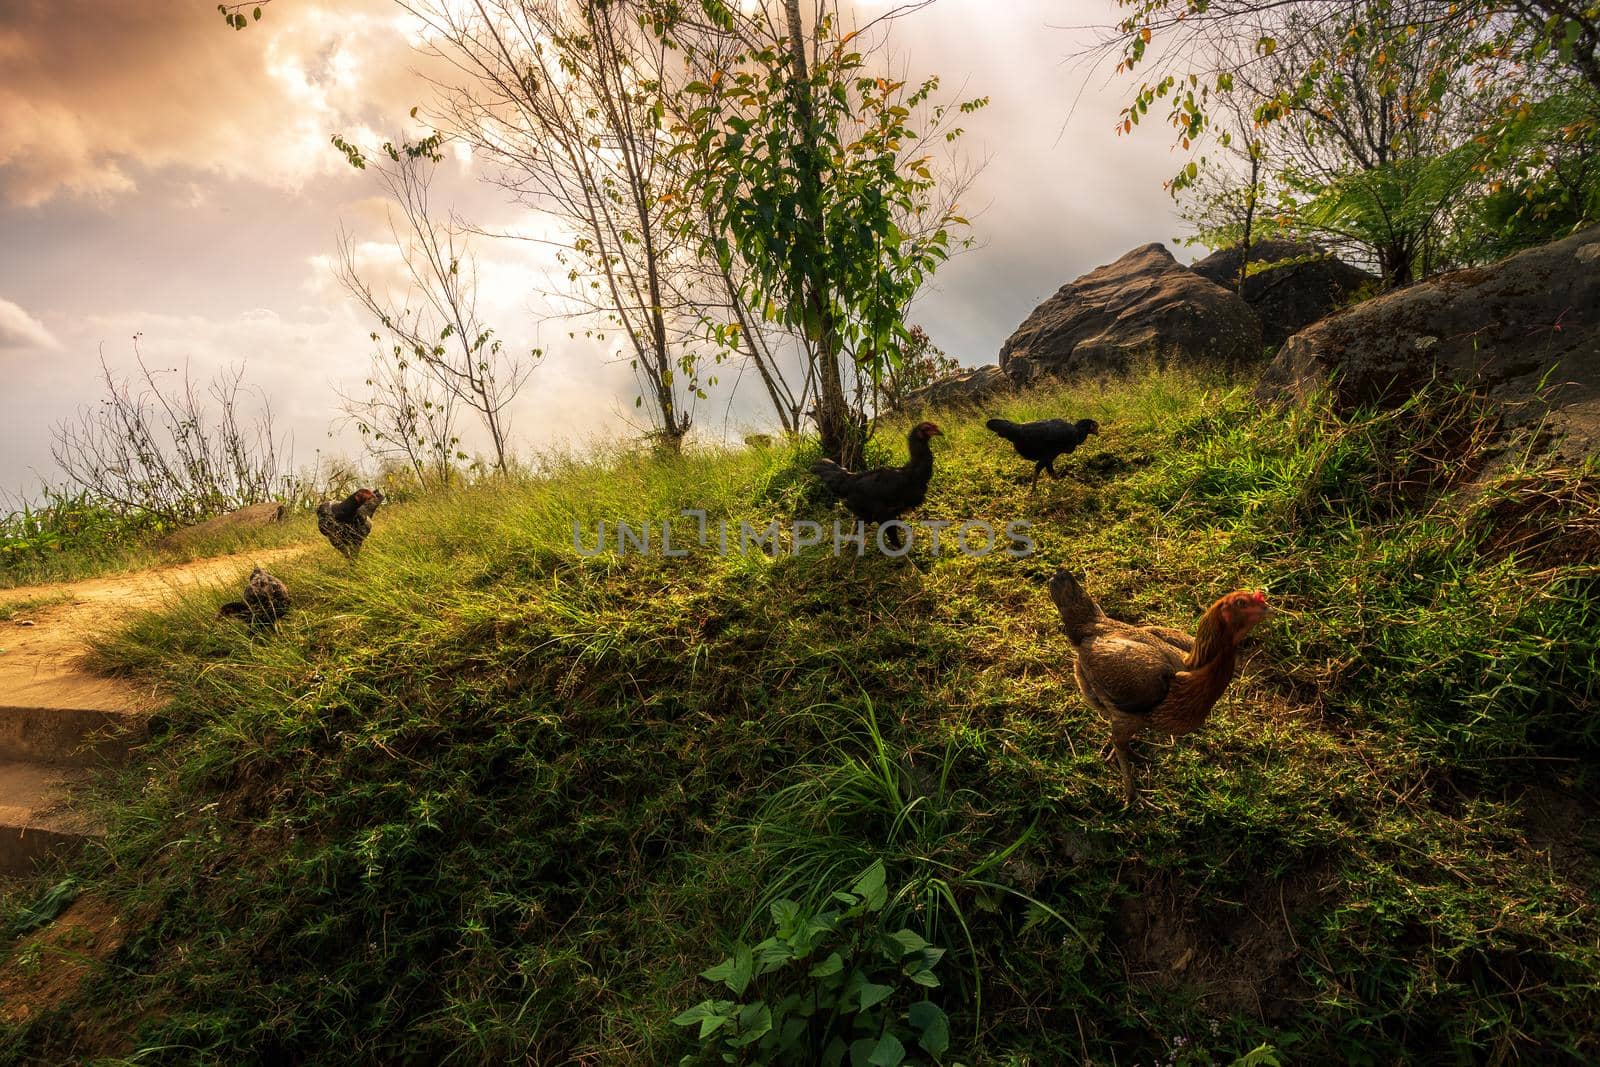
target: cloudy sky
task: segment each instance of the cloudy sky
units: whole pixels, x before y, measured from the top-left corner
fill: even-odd
[[[409,108],[429,101],[414,28],[393,0],[273,0],[260,24],[238,34],[227,29],[209,0],[107,5],[101,0],[0,0],[0,477],[0,490],[32,496],[40,478],[53,479],[49,427],[97,398],[100,359],[120,373],[132,366],[135,342],[152,368],[188,366],[198,379],[242,361],[248,380],[267,393],[299,465],[359,448],[351,433],[337,429],[337,388],[359,389],[371,355],[367,328],[328,271],[341,225],[360,243],[384,237],[383,212],[373,177],[351,169],[328,141],[337,132],[371,144],[405,130]],[[910,317],[969,366],[993,361],[1001,342],[1036,303],[1064,282],[1140,243],[1172,239],[1180,228],[1160,180],[1175,168],[1164,137],[1116,138],[1113,120],[1127,87],[1103,72],[1089,80],[1067,60],[1086,40],[1073,26],[1105,22],[1112,0],[940,0],[894,27],[892,51],[913,73],[940,73],[951,96],[989,95],[992,105],[968,123],[967,154],[986,163],[966,202],[980,246],[948,264]],[[548,352],[514,407],[514,435],[521,449],[579,446],[593,438],[626,434],[635,391],[631,372],[592,344],[567,338],[571,327],[538,295],[548,268],[524,241],[479,244],[485,318],[511,343]],[[436,191],[457,213],[488,229],[537,226],[465,158],[451,157]],[[704,437],[737,436],[765,419],[754,391],[730,404],[724,392],[698,412]]]

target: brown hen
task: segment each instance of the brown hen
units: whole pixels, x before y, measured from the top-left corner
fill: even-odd
[[[1128,803],[1137,795],[1128,749],[1129,740],[1147,729],[1177,737],[1199,728],[1234,676],[1237,645],[1269,611],[1264,593],[1236,591],[1219,598],[1201,618],[1194,636],[1166,627],[1132,625],[1107,617],[1074,576],[1062,569],[1051,579],[1050,590],[1076,654],[1075,675],[1086,701],[1110,721],[1112,748],[1121,771]]]

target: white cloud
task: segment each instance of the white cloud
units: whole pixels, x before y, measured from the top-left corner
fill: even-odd
[[[57,350],[61,345],[44,325],[15,303],[0,298],[0,351],[30,349]]]

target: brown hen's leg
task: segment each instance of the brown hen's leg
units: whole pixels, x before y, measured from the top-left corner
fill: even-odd
[[[1137,790],[1134,779],[1128,747],[1125,741],[1113,740],[1116,758],[1122,774],[1125,796],[1125,803],[1130,806],[1135,802],[1137,795]]]
[[[1121,773],[1126,803],[1132,805],[1137,795],[1137,791],[1134,780],[1129,743],[1139,730],[1128,730],[1119,724],[1113,726],[1111,738],[1111,748]]]

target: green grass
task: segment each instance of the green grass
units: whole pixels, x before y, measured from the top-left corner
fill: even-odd
[[[836,515],[805,473],[807,445],[649,461],[622,455],[383,510],[358,565],[318,553],[283,565],[297,611],[268,637],[213,621],[221,590],[136,622],[101,652],[107,664],[162,680],[174,697],[132,769],[102,792],[112,834],[76,875],[130,916],[128,943],[58,1010],[0,1029],[0,1054],[45,1062],[91,1053],[162,1062],[666,1063],[696,1047],[671,1018],[716,992],[698,973],[765,932],[772,899],[818,904],[881,858],[895,894],[885,918],[947,949],[933,996],[951,1017],[955,1057],[968,1064],[1227,1063],[1268,1042],[1290,1062],[1587,1062],[1599,1057],[1600,935],[1594,819],[1600,576],[1582,542],[1600,512],[1594,471],[1541,472],[1496,449],[1492,418],[1468,395],[1439,390],[1392,415],[1261,412],[1241,388],[1176,374],[1031,394],[1004,404],[1007,417],[1093,416],[1105,431],[1065,465],[1078,475],[1027,495],[1029,468],[970,418],[947,414],[925,518],[1031,521],[1039,553],[1030,559],[776,557],[579,557],[570,523],[671,516],[691,505],[736,522]],[[1239,679],[1200,734],[1139,748],[1144,804],[1124,811],[1115,773],[1098,758],[1106,727],[1079,700],[1045,578],[1071,565],[1113,616],[1188,627],[1213,598],[1235,587],[1265,587],[1279,610],[1253,637]],[[44,882],[0,898],[0,930],[38,903]],[[902,452],[891,426],[879,458]]]
[[[172,542],[165,540],[172,531],[149,517],[123,516],[80,500],[58,500],[55,508],[0,517],[0,590],[37,584],[67,582],[158,567],[254,549],[269,549],[313,540],[317,538],[314,516],[305,511],[293,511],[280,523],[261,527],[218,530]]]
[[[13,599],[0,599],[0,622],[26,618],[29,614],[61,604],[71,599],[68,594],[51,594]]]

